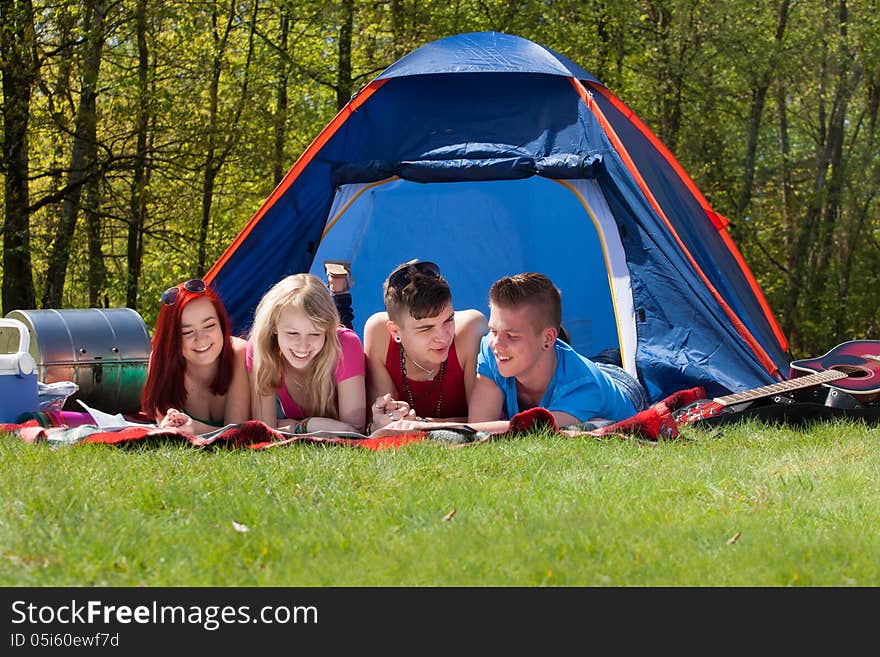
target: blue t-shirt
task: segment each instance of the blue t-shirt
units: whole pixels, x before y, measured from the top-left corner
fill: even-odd
[[[581,355],[566,343],[556,339],[555,346],[557,364],[555,372],[539,406],[551,411],[568,413],[583,422],[596,418],[617,421],[631,417],[636,411],[628,396],[615,384],[614,380],[589,359]],[[508,419],[521,411],[517,397],[517,386],[515,377],[504,377],[499,373],[496,359],[490,348],[490,335],[482,338],[476,373],[493,381],[504,395],[504,410]]]

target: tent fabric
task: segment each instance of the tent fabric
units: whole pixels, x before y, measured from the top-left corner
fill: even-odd
[[[727,239],[717,240],[715,233],[722,232],[726,237],[727,220],[711,210],[707,201],[661,142],[639,121],[631,116],[624,116],[621,110],[627,108],[606,89],[595,86],[597,92],[593,97],[613,126],[615,131],[627,147],[636,167],[684,243],[688,251],[701,263],[713,286],[717,287],[752,333],[760,334],[762,344],[779,344],[783,350],[787,349],[787,342],[772,315],[761,291],[732,242]],[[745,276],[746,286],[736,276],[729,276],[727,272],[740,272]],[[656,166],[657,161],[668,160],[670,167]],[[759,318],[765,321],[751,321]]]
[[[669,151],[621,100],[576,64],[551,50],[517,36],[485,32],[452,36],[426,45],[399,60],[360,91],[317,137],[206,275],[228,307],[236,332],[246,333],[261,295],[286,274],[309,271],[324,278],[322,260],[349,260],[352,264],[355,327],[360,333],[369,314],[382,309],[381,284],[389,270],[412,258],[436,261],[450,283],[456,308],[474,307],[488,314],[487,289],[500,276],[531,270],[546,273],[563,292],[563,322],[576,349],[589,356],[609,348],[619,350],[626,369],[640,377],[653,402],[684,388],[702,386],[712,397],[776,382],[787,369],[787,344],[754,278],[726,231],[727,221],[714,211]]]
[[[496,73],[502,72],[519,74],[524,72],[557,75],[598,82],[594,77],[570,60],[551,49],[513,35],[495,32],[455,35],[426,45],[403,57],[379,75],[379,79],[443,73],[481,72]]]
[[[560,283],[570,278],[570,260],[559,257],[561,238],[578,233],[581,239],[567,242],[578,260],[589,261],[595,269],[564,286],[563,324],[571,335],[572,346],[582,353],[596,353],[611,341],[620,349],[623,367],[635,376],[636,327],[625,254],[614,219],[595,180],[553,180],[535,177],[529,179],[426,185],[395,178],[376,183],[343,186],[337,193],[311,272],[320,276],[323,262],[340,253],[353,262],[355,285],[352,296],[356,330],[362,331],[367,316],[382,306],[382,282],[389,270],[383,256],[390,251],[404,262],[410,252],[389,245],[389,241],[407,244],[419,240],[419,259],[437,262],[453,290],[455,307],[486,307],[488,284],[501,276],[536,268]],[[493,232],[492,246],[507,255],[490,263],[485,261],[485,236]],[[541,214],[543,222],[525,222],[518,231],[505,229],[520,214]],[[408,218],[425,212],[430,207],[431,221],[409,223]],[[454,254],[450,254],[448,234],[456,235]],[[462,222],[462,212],[471,218]],[[587,308],[590,315],[577,311]]]

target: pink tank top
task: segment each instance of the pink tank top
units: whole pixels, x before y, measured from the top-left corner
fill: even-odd
[[[365,376],[365,362],[362,344],[356,333],[352,330],[344,327],[338,327],[337,332],[342,352],[335,371],[335,379],[337,384],[353,376]],[[279,418],[298,419],[304,419],[307,414],[290,395],[282,375],[281,384],[276,394],[277,409]],[[246,365],[248,372],[252,372],[253,366],[253,342],[250,338],[247,343],[246,354]]]

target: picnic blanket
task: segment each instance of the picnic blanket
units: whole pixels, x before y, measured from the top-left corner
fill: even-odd
[[[276,430],[259,421],[252,421],[223,427],[212,432],[196,435],[174,428],[160,428],[154,425],[143,425],[107,428],[86,424],[78,426],[42,426],[38,420],[32,419],[20,424],[0,424],[0,432],[13,433],[28,443],[58,446],[84,444],[139,445],[178,440],[199,448],[222,447],[261,450],[302,443],[349,446],[377,450],[395,448],[421,441],[435,441],[457,446],[481,444],[491,440],[516,437],[532,431],[543,430],[572,437],[581,436],[623,436],[651,442],[678,438],[679,433],[672,413],[678,408],[705,397],[704,389],[698,387],[678,392],[625,420],[592,430],[561,429],[550,412],[544,408],[531,408],[512,417],[508,431],[497,433],[478,432],[466,424],[442,424],[432,431],[380,430],[368,436],[322,432],[295,434]]]

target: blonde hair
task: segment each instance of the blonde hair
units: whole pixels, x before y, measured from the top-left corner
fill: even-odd
[[[273,393],[280,387],[284,361],[278,342],[277,325],[280,314],[288,306],[301,310],[315,326],[325,332],[325,344],[310,364],[312,369],[311,376],[306,382],[305,391],[308,407],[303,409],[307,415],[338,419],[335,372],[342,351],[337,333],[340,321],[331,293],[319,278],[311,274],[293,274],[282,279],[263,295],[256,309],[251,332],[253,343],[253,380],[259,394],[264,395]]]

